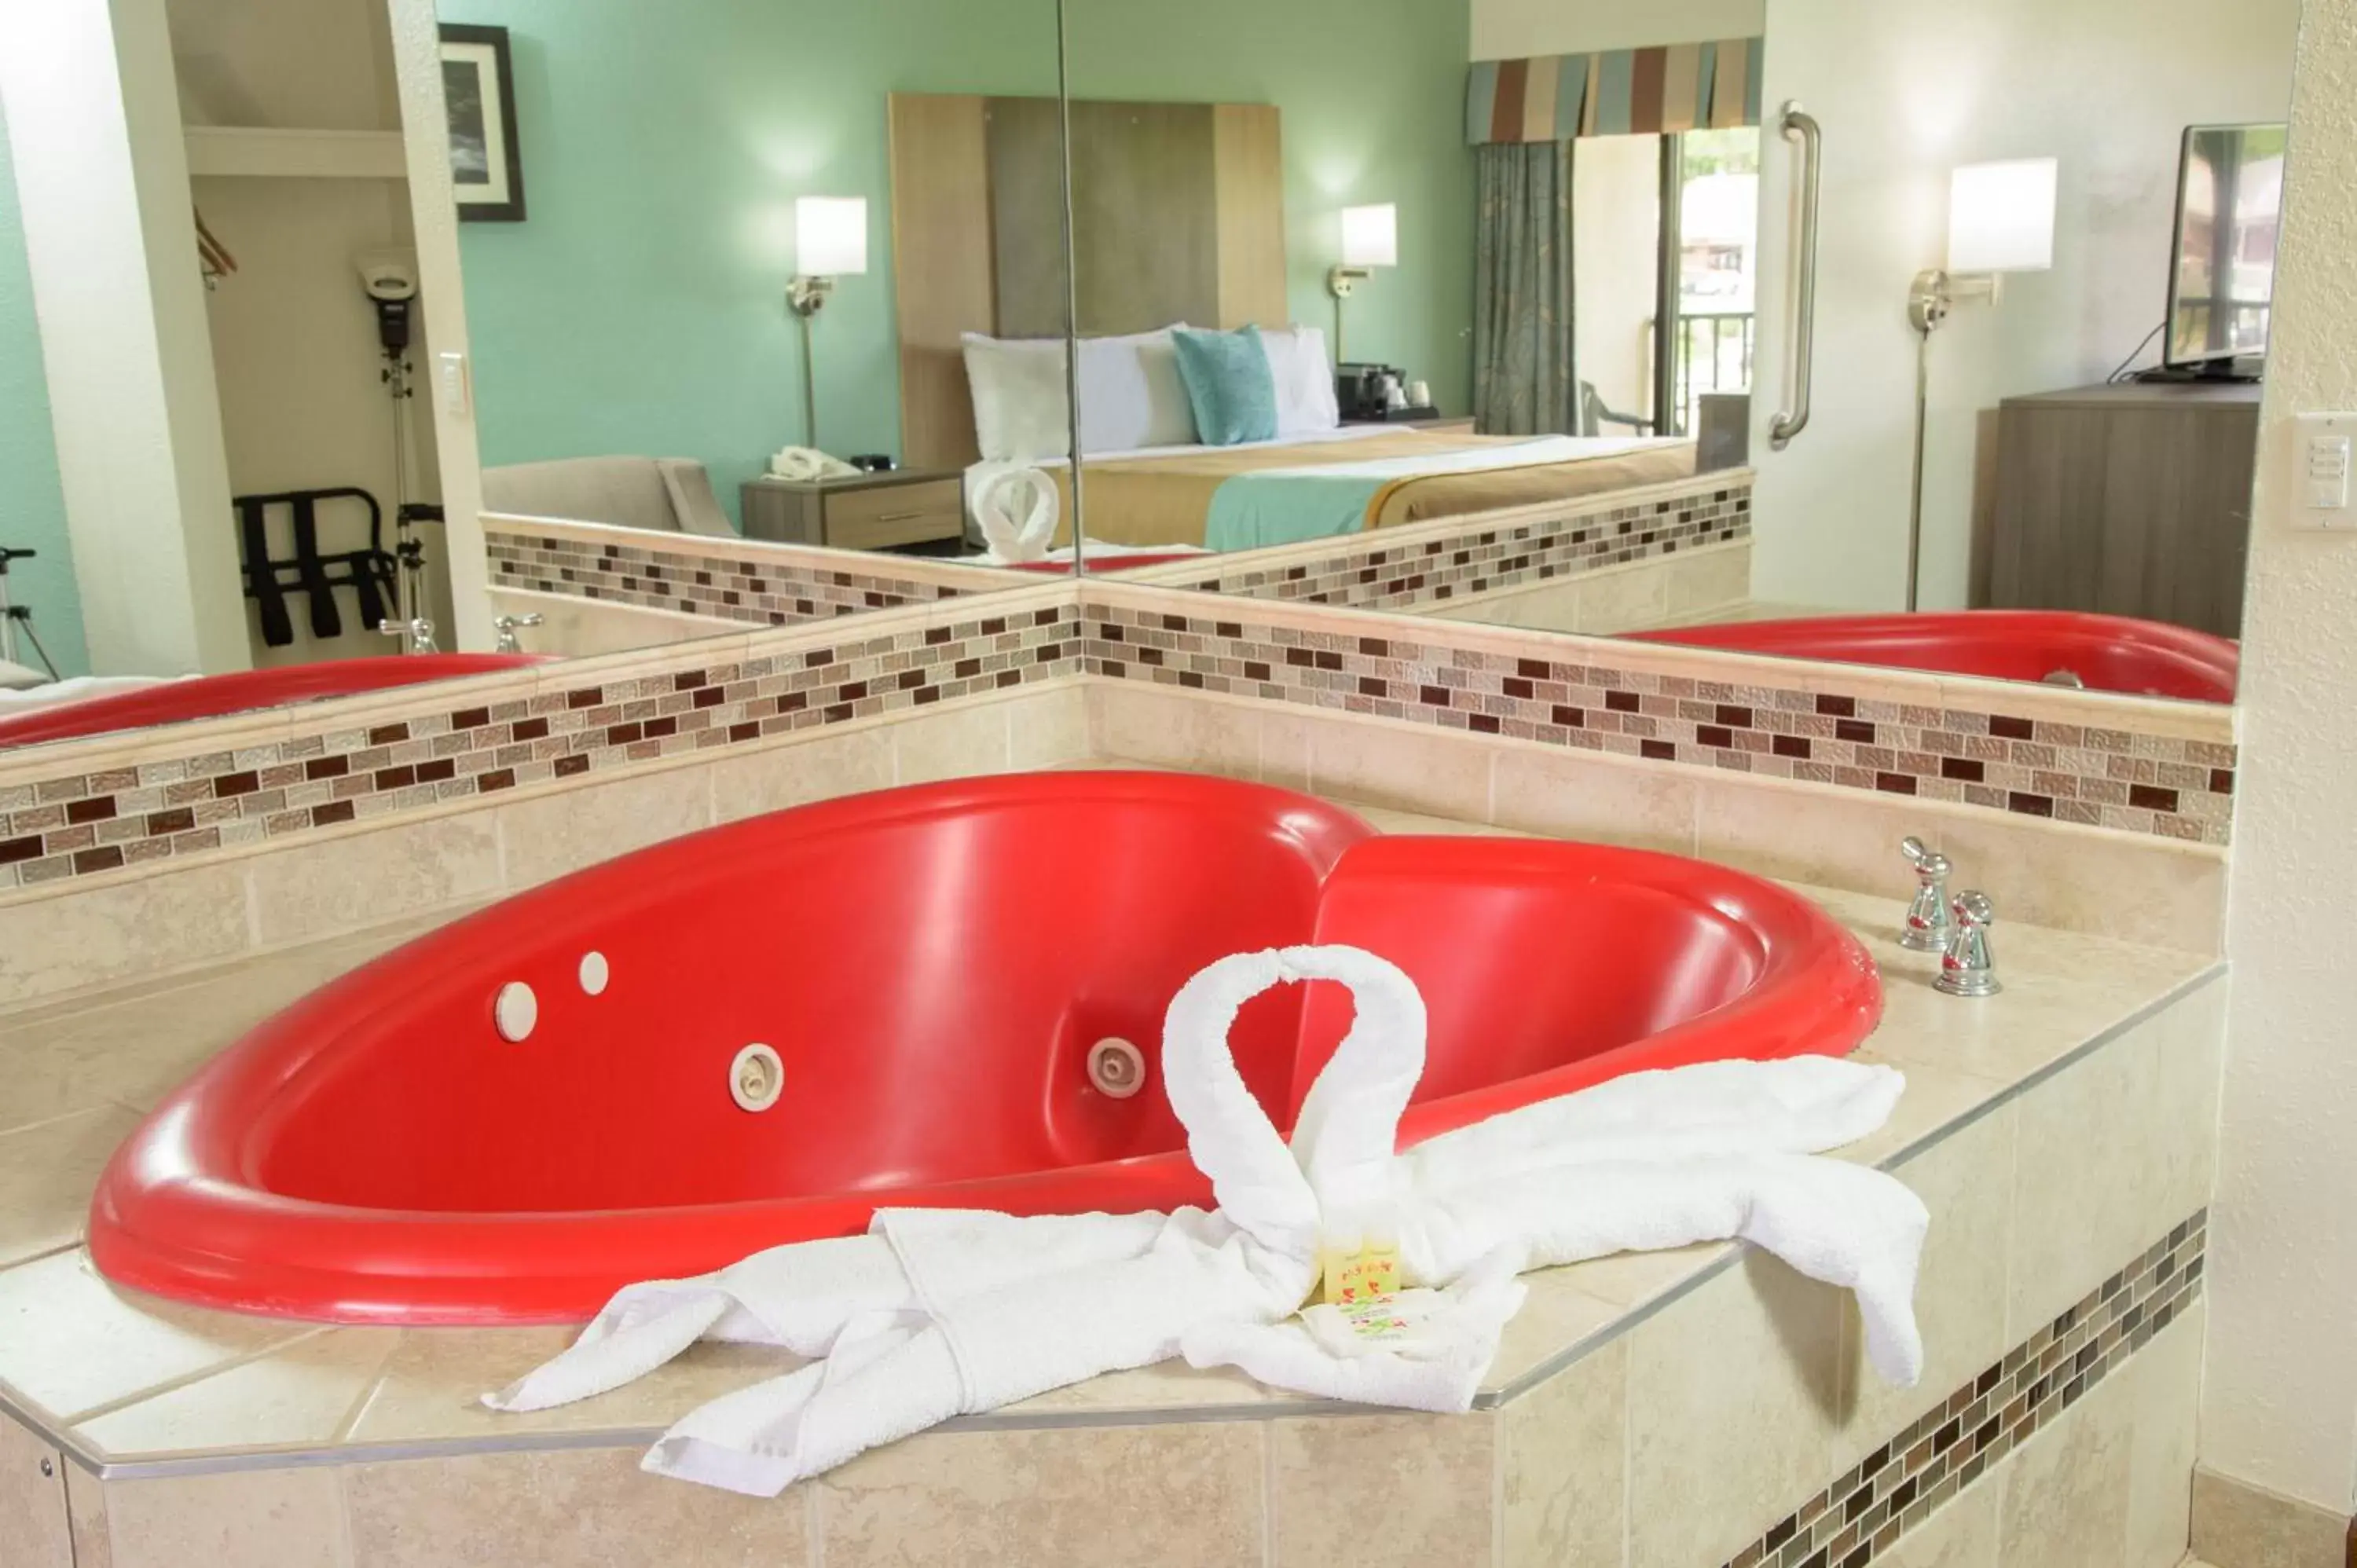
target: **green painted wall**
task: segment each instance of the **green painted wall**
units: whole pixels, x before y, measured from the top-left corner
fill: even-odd
[[[63,675],[87,674],[89,668],[54,442],[53,429],[5,124],[0,122],[0,545],[37,550],[38,558],[16,564],[10,571],[10,596],[35,611],[33,628]],[[28,649],[22,650],[25,662],[38,665]]]
[[[1347,306],[1344,349],[1351,359],[1392,363],[1429,382],[1443,409],[1469,413],[1476,176],[1463,125],[1470,24],[1468,0],[1071,0],[1069,31],[1072,93],[1079,98],[1271,102],[1284,111],[1290,301],[1295,319],[1331,330],[1333,303],[1325,287],[1326,269],[1340,258],[1340,209],[1387,201],[1399,206],[1400,264],[1361,284]]]
[[[460,231],[483,461],[490,465],[604,452],[700,457],[733,514],[737,485],[802,429],[799,351],[781,294],[792,268],[792,202],[799,194],[866,195],[870,202],[870,274],[845,282],[816,324],[821,445],[837,453],[898,449],[898,384],[892,307],[886,96],[895,91],[1049,96],[1056,85],[1053,0],[444,0],[443,18],[511,28],[529,219],[522,224],[465,223]],[[1473,177],[1461,127],[1469,0],[1071,0],[1075,92],[1090,97],[1276,102],[1285,112],[1294,314],[1315,325],[1331,322],[1322,274],[1337,250],[1341,206],[1388,199],[1402,208],[1402,267],[1365,284],[1351,306],[1351,352],[1405,364],[1456,411],[1469,407]]]
[[[771,451],[802,439],[801,353],[782,295],[792,268],[795,197],[866,195],[870,202],[870,273],[845,281],[815,325],[821,445],[839,453],[898,449],[897,338],[892,310],[887,95],[894,91],[1053,95],[1056,81],[1053,0],[445,0],[442,18],[511,28],[528,218],[522,224],[464,223],[460,237],[484,464],[606,453],[700,457],[732,515],[739,482],[762,470]]]

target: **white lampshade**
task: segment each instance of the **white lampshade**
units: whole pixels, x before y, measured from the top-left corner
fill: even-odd
[[[1952,177],[1948,270],[1955,274],[2047,271],[2052,267],[2057,203],[2058,163],[2053,158],[1986,163],[1955,168]]]
[[[1342,264],[1354,267],[1390,267],[1397,265],[1397,209],[1394,203],[1348,208],[1342,210]]]
[[[796,203],[796,268],[803,275],[826,277],[864,274],[867,270],[867,203],[864,198],[802,197]]]

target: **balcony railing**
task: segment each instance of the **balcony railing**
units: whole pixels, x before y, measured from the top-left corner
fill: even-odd
[[[1675,336],[1674,396],[1679,422],[1675,435],[1690,435],[1698,428],[1700,398],[1706,393],[1748,392],[1751,384],[1755,342],[1755,313],[1749,310],[1735,311],[1681,311]]]

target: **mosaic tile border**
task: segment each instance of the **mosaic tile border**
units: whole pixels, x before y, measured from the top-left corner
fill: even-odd
[[[2206,1209],[2196,1213],[2109,1280],[1900,1433],[1728,1560],[1726,1568],[1865,1568],[2043,1427],[2050,1425],[2199,1299],[2205,1265]]]
[[[1461,520],[1361,535],[1329,554],[1298,561],[1296,551],[1266,564],[1233,564],[1207,576],[1200,565],[1173,566],[1132,580],[1247,598],[1403,611],[1599,571],[1751,537],[1752,481],[1748,475],[1722,474],[1690,482],[1675,491],[1630,501],[1611,494],[1581,499],[1556,515],[1501,521]]]
[[[790,547],[737,556],[721,553],[722,541],[704,542],[706,548],[656,548],[624,539],[577,535],[526,522],[486,519],[484,526],[491,587],[525,590],[777,628],[1008,589],[1004,574],[984,569],[938,565],[935,575],[920,576],[883,569],[888,556],[861,557],[877,565],[856,568],[796,559]]]
[[[1984,712],[1914,705],[1821,690],[1729,683],[1638,670],[1451,647],[1437,621],[1411,639],[1306,629],[1247,619],[1235,611],[1185,615],[1117,606],[1093,591],[1084,599],[1087,673],[1228,693],[1629,757],[1914,798],[2219,846],[2230,842],[2237,752],[2235,745]]]
[[[0,788],[0,895],[134,866],[172,863],[358,822],[381,821],[461,799],[977,696],[1079,672],[1079,611],[1068,603],[886,630],[850,628],[840,641],[691,667],[692,650],[663,671],[569,687],[545,685],[497,702],[436,709],[427,687],[415,714],[391,721]]]

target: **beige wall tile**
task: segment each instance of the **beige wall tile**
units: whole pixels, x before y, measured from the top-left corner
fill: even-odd
[[[1498,1353],[1483,1380],[1485,1390],[1499,1390],[1519,1381],[1590,1335],[1608,1328],[1624,1316],[1625,1308],[1581,1290],[1577,1283],[1578,1270],[1575,1267],[1539,1271],[1524,1276],[1527,1293],[1523,1306],[1505,1326]]]
[[[1348,1415],[1278,1421],[1270,1427],[1272,1541],[1270,1568],[1326,1568],[1340,1562],[1383,1568],[1486,1568],[1493,1562],[1493,1490],[1497,1420],[1493,1415]]]
[[[406,1332],[393,1351],[351,1425],[350,1442],[392,1443],[422,1438],[519,1436],[538,1433],[575,1433],[667,1427],[685,1412],[780,1372],[793,1364],[782,1352],[753,1347],[700,1344],[650,1375],[600,1396],[538,1412],[512,1413],[490,1411],[479,1402],[481,1393],[508,1384],[557,1354],[578,1336],[573,1327],[425,1331]]]
[[[1801,1276],[1767,1254],[1755,1252],[1640,1326],[1630,1338],[1630,1568],[1687,1568],[1725,1560],[1825,1483],[1834,1473],[1833,1446],[1841,1388],[1842,1294]]]
[[[1471,603],[1453,602],[1437,607],[1418,607],[1401,612],[1458,622],[1567,633],[1579,632],[1583,587],[1579,578],[1556,579],[1532,589],[1488,596]]]
[[[1129,682],[1092,683],[1087,693],[1090,715],[1090,749],[1098,756],[1251,779],[1259,777],[1262,714],[1250,707],[1189,696]]]
[[[1898,845],[1908,835],[1932,836],[1932,820],[1919,807],[1888,804],[1857,791],[1769,782],[1706,779],[1698,782],[1697,845],[1701,857],[1779,878],[1904,897],[1912,883]]]
[[[1914,1301],[1926,1353],[1925,1370],[1915,1389],[1898,1389],[1884,1381],[1867,1361],[1855,1299],[1844,1294],[1846,1397],[1844,1428],[1835,1444],[1835,1470],[1845,1469],[2002,1357],[2011,1342],[2007,1337],[2007,1233],[2012,1219],[2011,1195],[2003,1175],[2013,1167],[2016,1107],[2008,1105],[1957,1132],[1893,1173],[1922,1199],[1932,1215]]]
[[[742,623],[608,601],[589,601],[568,595],[494,589],[490,594],[493,615],[541,614],[543,625],[520,629],[517,636],[527,650],[579,659],[734,635],[742,639]]]
[[[2191,1514],[2192,1546],[2196,1558],[2217,1568],[2342,1568],[2349,1521],[2344,1516],[2201,1468],[2194,1473]]]
[[[29,1568],[75,1568],[70,1526],[65,1461],[59,1452],[12,1420],[0,1415],[0,1563]]]
[[[2222,950],[2228,863],[2216,851],[2121,833],[2016,824],[1986,814],[1944,817],[1937,831],[1938,846],[1956,863],[1963,885],[1986,889],[1996,899],[2001,919],[2093,933],[2212,955]]]
[[[2207,1303],[2198,1301],[2137,1352],[2121,1370],[2127,1378],[2134,1440],[2127,1524],[2126,1568],[2176,1568],[2188,1551]]]
[[[252,861],[252,891],[256,933],[263,945],[276,945],[307,940],[487,897],[500,886],[498,830],[491,812],[475,811],[274,852]]]
[[[2126,1379],[2116,1373],[2093,1387],[2077,1404],[2031,1437],[2007,1458],[2000,1472],[1998,1561],[2007,1568],[2111,1568],[2125,1562],[2136,1406]]]
[[[529,1563],[534,1568],[608,1568],[611,1565],[663,1563],[706,1568],[791,1568],[807,1563],[806,1493],[797,1488],[776,1499],[748,1498],[645,1474],[637,1467],[641,1451],[634,1448],[493,1455],[355,1466],[340,1473],[351,1538],[353,1568],[451,1568]]]
[[[1666,564],[1649,564],[1642,568],[1600,574],[1579,578],[1580,598],[1577,630],[1584,635],[1603,636],[1660,626],[1670,618],[1671,572]]]
[[[1395,806],[1478,822],[1488,820],[1491,748],[1468,740],[1380,721],[1321,717],[1308,720],[1310,787],[1318,794],[1372,804]]]
[[[1073,682],[1016,699],[1008,704],[1009,766],[1018,771],[1052,768],[1090,756],[1090,725],[1083,687]]]
[[[1752,552],[1749,540],[1679,554],[1674,560],[1671,575],[1669,611],[1674,617],[1684,618],[1701,611],[1739,604],[1750,598]]]
[[[1270,711],[1261,716],[1259,780],[1282,788],[1305,790],[1310,788],[1310,721],[1302,714]]]
[[[893,783],[893,744],[888,728],[876,727],[837,736],[826,736],[745,755],[725,757],[710,765],[709,776],[715,822],[726,823],[813,801],[889,788]]]
[[[95,1477],[77,1466],[68,1466],[65,1470],[68,1507],[73,1550],[73,1568],[113,1568],[112,1536],[106,1511],[103,1485]]]
[[[0,1136],[0,1267],[71,1244],[81,1238],[92,1189],[108,1158],[137,1122],[137,1115],[123,1108],[106,1108],[76,1114]]]
[[[632,850],[678,837],[711,824],[710,787],[700,768],[685,768],[588,788],[568,789],[497,808],[506,886],[515,890],[529,888],[585,866],[614,859]]]
[[[8,1380],[16,1391],[54,1416],[70,1418],[145,1391],[321,1331],[312,1324],[204,1311],[118,1290],[97,1274],[86,1253],[77,1249],[0,1271],[0,1345],[7,1348]]]
[[[2214,1174],[2225,986],[2216,982],[2057,1074],[2018,1101],[2018,1140],[2016,1165],[2007,1343],[2017,1343],[2089,1292],[2208,1201]]]
[[[1516,749],[1501,747],[1494,757],[1491,822],[1523,832],[1686,854],[1694,854],[1699,793],[1694,781],[1681,773],[1601,759],[1577,753]]]
[[[113,1568],[348,1568],[350,1561],[336,1473],[327,1469],[248,1471],[206,1477],[109,1483],[104,1489]]]
[[[896,746],[896,781],[903,785],[1003,773],[1009,769],[1008,704],[993,703],[902,720],[888,728]]]
[[[952,1563],[973,1568],[1118,1568],[1127,1564],[1229,1568],[1261,1563],[1265,1428],[1254,1422],[928,1434],[871,1452],[814,1482],[822,1560],[828,1568],[880,1568]]]
[[[273,1355],[220,1372],[100,1416],[78,1428],[76,1434],[116,1459],[145,1454],[326,1444],[336,1441],[401,1335],[393,1329],[341,1328],[297,1342]]]
[[[1874,1560],[1878,1568],[2002,1568],[1998,1552],[1998,1506],[2002,1482],[1993,1476],[1954,1498]]]
[[[1502,1504],[1501,1568],[1616,1568],[1622,1561],[1626,1467],[1628,1343],[1618,1339],[1508,1405],[1499,1413]]]
[[[0,906],[0,1007],[111,982],[182,968],[235,954],[249,945],[245,867],[233,863],[198,867],[56,897]]]

